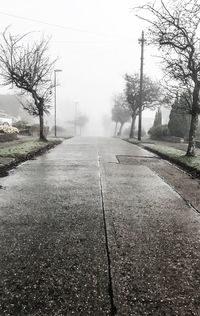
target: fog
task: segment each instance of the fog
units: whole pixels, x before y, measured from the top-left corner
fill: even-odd
[[[73,120],[77,114],[82,114],[88,117],[88,122],[82,131],[83,135],[107,135],[112,134],[111,111],[113,94],[121,92],[124,87],[123,74],[139,72],[140,66],[140,46],[137,39],[141,37],[142,30],[147,31],[145,22],[137,18],[132,8],[147,1],[137,0],[100,0],[61,0],[57,1],[37,0],[9,0],[1,3],[0,20],[0,27],[1,33],[9,24],[11,33],[18,34],[35,31],[29,35],[29,40],[33,37],[39,39],[43,36],[51,38],[49,50],[49,54],[53,59],[58,57],[55,68],[63,71],[57,74],[57,124],[63,126]],[[161,75],[159,59],[154,56],[158,53],[149,46],[145,46],[144,72],[154,79],[159,79]],[[143,114],[144,124],[149,125],[155,114],[149,111]],[[48,124],[53,125],[54,119],[54,102],[52,98],[52,106],[51,115],[47,118]],[[0,88],[0,94],[7,93],[13,93],[17,91],[5,88]]]

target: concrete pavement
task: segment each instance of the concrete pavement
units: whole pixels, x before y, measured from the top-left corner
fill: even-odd
[[[93,138],[75,138],[66,141],[47,154],[32,161],[28,161],[20,166],[7,177],[0,179],[1,188],[0,193],[0,315],[135,315],[169,316],[178,315],[200,315],[200,297],[199,293],[200,281],[200,217],[171,187],[162,180],[150,166],[149,161],[153,161],[155,166],[159,161],[156,156],[136,146],[117,139]]]

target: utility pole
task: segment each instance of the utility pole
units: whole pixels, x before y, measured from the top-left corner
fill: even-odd
[[[140,85],[139,102],[139,109],[138,126],[138,140],[141,141],[142,123],[142,113],[143,95],[143,72],[144,54],[144,44],[146,40],[145,41],[144,35],[144,31],[142,31],[142,36],[140,40],[139,38],[139,42],[141,45],[141,57],[140,74]]]

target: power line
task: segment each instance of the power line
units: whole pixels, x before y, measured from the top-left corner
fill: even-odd
[[[15,18],[32,22],[34,22],[46,25],[51,26],[58,28],[67,29],[65,30],[70,30],[78,32],[86,33],[90,34],[94,34],[100,36],[107,36],[107,34],[99,33],[86,30],[70,27],[65,26],[57,24],[55,24],[51,23],[36,19],[34,19],[27,17],[20,16],[4,12],[0,11],[0,14],[3,15]]]
[[[22,16],[12,14],[0,11],[0,15],[8,16],[14,18],[31,22],[33,22],[50,26],[67,30],[84,33],[91,34],[108,38],[108,37],[112,37],[116,38],[116,40],[111,40],[105,41],[106,43],[113,42],[121,41],[125,42],[127,41],[131,41],[134,39],[124,39],[124,36],[123,39],[121,39],[117,36],[113,34],[108,34],[95,32],[81,29],[77,28],[60,25],[47,22],[40,20]],[[57,41],[55,42],[66,43],[84,43],[85,41]],[[89,42],[89,41],[86,43],[93,43],[93,41]],[[120,39],[117,39],[118,37]]]
[[[110,40],[100,41],[102,40],[98,41],[86,41],[80,40],[82,41],[66,40],[67,41],[63,40],[53,40],[50,42],[58,43],[62,43],[83,44],[99,44],[103,43],[107,44],[114,43],[118,44],[120,42],[130,42],[128,43],[132,44],[132,39],[120,39],[116,40]]]

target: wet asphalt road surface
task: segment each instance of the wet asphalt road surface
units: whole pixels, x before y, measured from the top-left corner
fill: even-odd
[[[200,315],[200,216],[164,181],[156,173],[156,165],[160,163],[159,159],[151,153],[118,139],[92,138],[75,138],[66,141],[45,155],[22,164],[7,177],[0,179],[0,315],[42,315],[125,315],[180,316]]]

